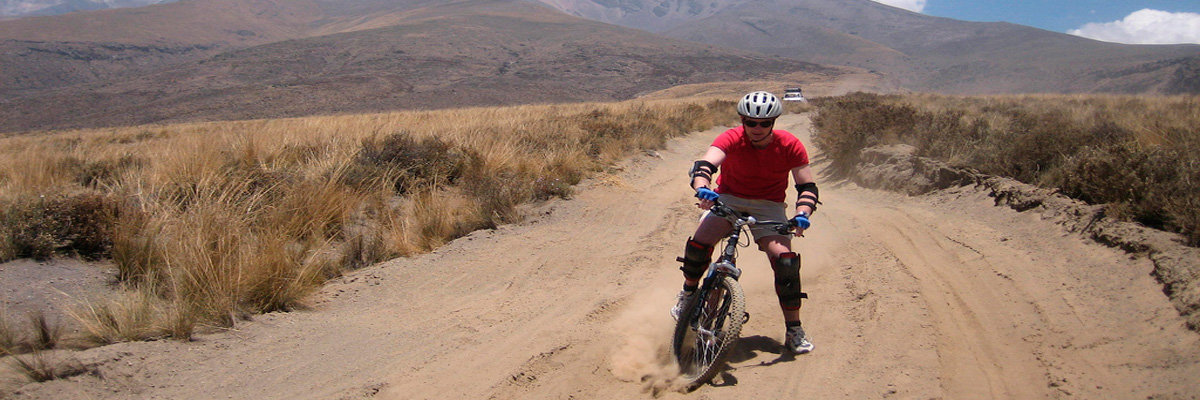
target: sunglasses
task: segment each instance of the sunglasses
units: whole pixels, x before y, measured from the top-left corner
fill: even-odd
[[[750,128],[759,127],[769,128],[774,124],[774,120],[761,121],[757,121],[742,120],[743,125]]]

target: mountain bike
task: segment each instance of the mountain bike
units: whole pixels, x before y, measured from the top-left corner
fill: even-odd
[[[671,356],[679,365],[681,376],[690,389],[709,381],[719,373],[739,337],[742,326],[749,318],[749,313],[745,311],[745,300],[743,291],[738,282],[742,271],[736,267],[736,253],[743,231],[757,223],[754,217],[739,213],[716,200],[709,211],[713,215],[727,219],[734,226],[724,240],[725,244],[722,253],[715,262],[711,263],[701,284],[681,311],[675,327],[671,345]],[[790,223],[779,223],[775,230],[782,234],[789,234],[795,224]]]

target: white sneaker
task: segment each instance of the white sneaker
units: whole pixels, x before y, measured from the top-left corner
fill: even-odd
[[[683,308],[687,305],[691,298],[694,292],[682,291],[677,295],[677,303],[670,309],[670,314],[674,320],[678,321],[679,317],[682,312]]]
[[[785,337],[785,346],[795,354],[804,354],[812,351],[814,347],[801,326],[794,326],[792,327],[788,327]]]

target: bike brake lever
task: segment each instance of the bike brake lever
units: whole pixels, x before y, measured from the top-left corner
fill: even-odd
[[[793,230],[798,226],[794,220],[788,220],[787,222],[776,226],[775,229],[779,234],[790,234],[788,233],[794,234]],[[803,237],[804,235],[800,234],[795,236],[799,236]]]
[[[718,202],[713,205],[709,210],[715,215],[722,217],[726,217],[730,215],[735,215],[735,211]]]

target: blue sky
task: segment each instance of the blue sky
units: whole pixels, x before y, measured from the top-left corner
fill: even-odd
[[[929,15],[972,21],[1004,21],[1101,40],[1124,43],[1200,43],[1200,0],[1134,0],[1130,1],[1106,0],[875,0],[882,3]]]

